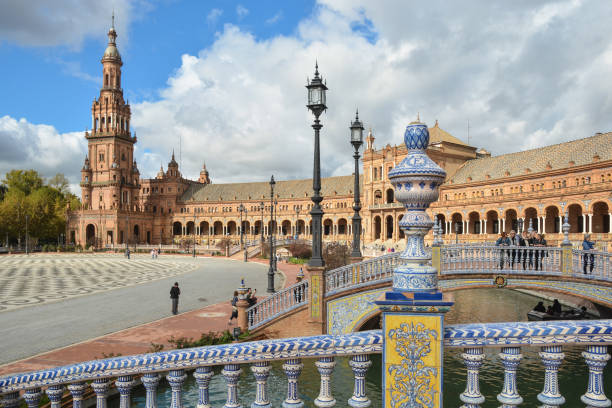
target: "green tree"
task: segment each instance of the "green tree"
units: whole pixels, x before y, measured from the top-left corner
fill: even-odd
[[[9,191],[15,189],[22,191],[25,195],[29,195],[33,191],[43,186],[44,182],[41,176],[34,170],[12,170],[7,173],[3,182],[8,188]]]

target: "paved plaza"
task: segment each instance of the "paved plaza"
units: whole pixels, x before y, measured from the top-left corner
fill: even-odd
[[[243,276],[248,286],[257,288],[259,297],[265,296],[267,277],[267,266],[259,263],[238,261],[229,259],[163,255],[156,261],[142,254],[129,260],[120,255],[42,255],[20,255],[0,257],[0,349],[0,364],[6,363],[170,316],[169,288],[177,280],[181,289],[179,308],[180,313],[222,302],[228,302]],[[280,288],[283,283],[282,275],[277,275],[276,284]]]

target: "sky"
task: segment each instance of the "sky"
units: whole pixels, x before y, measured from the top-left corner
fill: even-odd
[[[328,109],[322,117],[321,158],[323,176],[348,175],[354,168],[348,128],[357,108],[366,128],[373,130],[376,148],[402,143],[405,126],[419,115],[431,127],[437,119],[441,128],[467,142],[469,120],[469,143],[497,155],[577,139],[612,130],[612,41],[608,26],[612,18],[612,1],[492,1],[324,0],[261,1],[205,0],[45,0],[39,1],[3,0],[0,4],[0,78],[0,175],[14,168],[34,168],[47,178],[61,171],[70,179],[73,192],[79,194],[80,171],[86,152],[85,130],[91,126],[91,103],[100,91],[102,66],[99,62],[105,48],[113,11],[123,65],[122,87],[132,109],[131,127],[139,139],[134,152],[142,178],[154,177],[161,165],[165,169],[174,148],[184,177],[196,179],[204,162],[214,183],[269,180],[272,173],[277,180],[312,177],[313,147],[312,116],[306,108],[306,80],[313,75],[315,60],[328,86]]]

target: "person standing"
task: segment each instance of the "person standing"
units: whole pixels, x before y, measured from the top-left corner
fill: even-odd
[[[542,265],[543,259],[545,255],[545,250],[534,250],[535,266],[535,271],[542,270]],[[537,247],[547,247],[547,242],[541,234],[535,233],[532,246]]]
[[[231,325],[234,318],[238,319],[238,310],[237,306],[238,298],[238,291],[234,291],[233,296],[230,302],[232,309],[231,315],[229,320],[227,325]]]
[[[178,312],[178,306],[180,291],[178,283],[176,281],[170,291],[170,296],[172,303],[172,312],[175,316]]]
[[[530,240],[528,232],[525,230],[523,230],[522,235],[522,246],[526,247],[526,248],[522,250],[521,249],[522,257],[522,262],[523,270],[527,269],[526,268],[527,260],[529,257],[529,261],[528,266],[531,267],[532,265],[532,254],[531,252],[527,247],[531,246],[530,245]]]
[[[522,238],[516,234],[515,230],[511,230],[509,234],[510,246],[515,247],[521,246],[521,242]],[[518,258],[517,262],[520,263],[521,257],[521,255],[518,249],[513,248],[510,252],[511,258],[511,268],[513,269],[515,261],[518,254]]]
[[[510,239],[507,237],[506,232],[502,232],[500,238],[499,237],[495,244],[497,246],[503,247],[506,247],[510,245]],[[505,260],[505,256],[506,254],[504,249],[500,249],[500,257],[499,270],[503,269],[504,262]]]
[[[583,255],[583,270],[584,274],[587,274],[587,266],[591,266],[589,272],[592,274],[594,267],[594,254],[586,252]],[[592,241],[590,241],[590,234],[584,234],[584,238],[582,243],[582,247],[583,251],[590,251],[594,250],[595,243]]]

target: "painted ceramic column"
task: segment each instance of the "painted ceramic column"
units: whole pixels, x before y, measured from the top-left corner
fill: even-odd
[[[382,311],[382,328],[384,335],[383,362],[384,408],[392,408],[400,406],[438,408],[442,406],[443,319],[452,304],[443,300],[437,284],[437,270],[429,265],[432,255],[425,249],[424,237],[434,224],[426,212],[430,204],[437,200],[440,186],[445,179],[445,171],[427,156],[425,150],[429,142],[428,127],[418,121],[408,124],[403,138],[408,152],[403,161],[389,172],[389,178],[395,189],[395,198],[405,207],[405,213],[399,224],[406,236],[406,250],[400,255],[401,263],[394,269],[392,291],[387,292],[376,302]]]
[[[83,396],[88,385],[84,382],[78,382],[76,383],[70,383],[67,387],[71,394],[73,399],[72,408],[82,408]]]
[[[96,395],[96,408],[106,408],[107,404],[107,398],[110,386],[110,380],[106,378],[96,379],[91,383],[91,386],[94,391]]]
[[[562,251],[561,264],[561,271],[563,275],[571,275],[573,271],[572,258],[572,245],[569,239],[570,224],[569,223],[568,214],[566,213],[564,217],[564,221],[562,225],[562,231],[564,235],[564,238],[561,244]]]
[[[40,400],[42,393],[40,388],[36,386],[36,388],[27,389],[24,393],[23,397],[26,403],[28,408],[38,408]]]
[[[560,345],[553,346],[543,346],[539,354],[545,367],[545,378],[543,391],[536,398],[547,407],[561,406],[565,403],[565,399],[560,392],[558,382],[558,374],[559,368],[565,356]]]
[[[242,408],[242,406],[238,400],[237,389],[237,385],[241,370],[239,364],[227,364],[221,372],[225,379],[227,384],[227,399],[224,408]]]
[[[503,363],[504,367],[504,385],[501,393],[497,395],[498,401],[502,403],[504,408],[508,408],[517,406],[523,403],[523,399],[518,392],[517,385],[517,371],[522,355],[520,352],[520,347],[502,347],[501,352],[499,356]]]
[[[303,368],[303,364],[300,359],[289,359],[282,365],[288,380],[287,398],[281,404],[283,408],[301,408],[304,406],[304,402],[299,398],[298,385],[298,378],[300,375]]]
[[[473,348],[466,348],[462,354],[462,357],[467,370],[466,390],[460,395],[460,400],[465,404],[460,408],[479,408],[481,404],[485,402],[485,397],[481,394],[479,386],[479,371],[485,358],[482,346]]]
[[[210,381],[214,374],[211,367],[207,366],[202,367],[198,367],[193,375],[195,379],[198,386],[198,397],[197,408],[209,408],[211,407],[209,399],[209,387]]]
[[[166,378],[172,390],[171,399],[171,408],[182,408],[182,386],[187,376],[184,372],[184,370],[170,370]]]
[[[252,365],[251,368],[256,380],[256,394],[255,401],[251,404],[251,408],[270,408],[271,404],[268,396],[267,387],[267,382],[271,368],[270,362],[264,361],[266,362],[257,362]]]
[[[612,406],[611,402],[604,393],[603,370],[611,356],[607,352],[607,345],[588,345],[586,351],[582,352],[582,354],[589,368],[589,376],[587,392],[581,397],[581,401],[589,407],[608,407]]]
[[[61,385],[51,385],[53,386],[49,386],[46,390],[46,393],[49,399],[51,408],[59,408],[61,405],[61,401],[64,391],[64,387]]]
[[[157,395],[156,391],[160,380],[160,377],[158,373],[145,373],[141,378],[141,382],[145,388],[146,392],[145,408],[157,408]]]
[[[20,396],[18,391],[14,392],[12,392],[2,395],[2,407],[5,408],[16,408],[18,407],[20,402],[19,400]]]
[[[348,401],[348,405],[353,408],[366,408],[370,406],[371,402],[366,395],[365,384],[365,377],[368,370],[372,364],[367,354],[353,356],[349,363],[349,365],[353,371],[355,380],[354,385],[354,392],[352,397]]]
[[[314,403],[317,407],[324,408],[332,407],[336,405],[336,401],[332,394],[331,384],[331,377],[336,364],[333,357],[321,357],[315,364],[319,372],[321,380],[320,385],[320,391],[319,396],[315,399]]]
[[[131,375],[127,375],[125,376],[119,376],[115,382],[116,387],[119,392],[120,396],[120,403],[119,408],[130,408],[131,400],[130,396],[132,387],[136,384]]]

